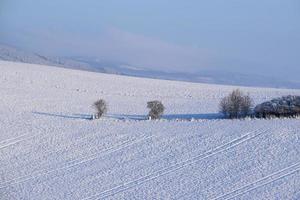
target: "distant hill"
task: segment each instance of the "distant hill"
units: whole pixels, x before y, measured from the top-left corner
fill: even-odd
[[[54,57],[50,57],[26,51],[13,47],[6,45],[0,44],[0,60],[18,62],[46,65],[63,67],[68,68],[73,68],[85,70],[92,70],[92,67],[85,63],[78,61],[70,59],[64,58]]]
[[[68,57],[51,57],[26,51],[7,45],[0,44],[0,60],[36,64],[55,66],[97,72],[113,74],[125,75],[150,78],[185,81],[192,82],[207,83],[231,85],[262,87],[287,88],[300,88],[300,82],[295,82],[287,80],[282,80],[271,77],[251,74],[244,74],[213,70],[199,71],[196,73],[172,72],[153,70],[141,67],[133,66],[128,63],[124,63],[116,61],[108,61],[93,57],[82,57],[78,56]]]

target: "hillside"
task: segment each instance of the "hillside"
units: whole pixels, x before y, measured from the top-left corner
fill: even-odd
[[[39,200],[44,199],[208,199],[300,199],[300,126],[299,119],[248,120],[231,120],[221,119],[218,113],[218,104],[221,98],[237,87],[140,78],[105,74],[37,65],[0,61],[0,125],[1,129],[0,140],[0,199],[10,200],[21,199]],[[300,95],[300,90],[240,87],[243,91],[248,92],[259,103],[274,97],[290,94]],[[145,120],[147,112],[146,103],[150,100],[161,100],[166,108],[164,119],[157,121]],[[94,111],[91,104],[99,98],[104,98],[109,104],[109,112],[105,118],[98,120],[87,120]]]

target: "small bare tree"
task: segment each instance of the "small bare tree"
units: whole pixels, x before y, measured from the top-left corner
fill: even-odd
[[[249,94],[245,95],[244,95],[242,99],[241,108],[241,115],[244,117],[250,115],[252,111],[253,105],[253,101],[251,97],[250,98]]]
[[[224,97],[221,101],[219,105],[220,112],[224,115],[224,116],[229,117],[230,104],[230,100],[229,97]]]
[[[100,118],[107,112],[108,108],[106,101],[102,99],[101,99],[97,101],[93,104],[96,110],[95,118],[98,119]]]
[[[157,101],[149,101],[151,102],[147,102],[147,108],[151,109],[150,110],[148,115],[149,117],[149,119],[157,119],[161,118],[162,114],[163,115],[165,108],[163,104],[161,103],[163,102]]]
[[[229,118],[237,118],[244,117],[248,116],[251,112],[252,106],[253,106],[253,102],[249,95],[244,95],[239,89],[232,91],[230,94],[222,99],[219,106],[220,106],[220,112],[224,114],[224,116],[228,117]]]

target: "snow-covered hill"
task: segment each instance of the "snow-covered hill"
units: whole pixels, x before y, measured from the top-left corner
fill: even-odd
[[[55,199],[215,199],[300,199],[300,119],[248,120],[229,120],[221,119],[218,113],[218,101],[235,87],[137,78],[27,64],[22,64],[0,61],[0,125],[1,129],[0,140],[0,199],[9,200],[24,199],[28,200]],[[262,88],[240,88],[248,93],[259,103],[273,97],[290,94],[300,95],[300,90],[286,90]],[[157,121],[145,120],[147,100],[162,100],[166,108],[164,119]],[[93,112],[91,104],[99,98],[105,98],[109,104],[108,116],[100,120],[87,120]]]

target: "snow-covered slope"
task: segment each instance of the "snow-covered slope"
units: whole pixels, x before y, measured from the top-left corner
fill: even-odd
[[[248,120],[230,120],[220,119],[217,113],[219,99],[229,92],[235,87],[137,78],[26,64],[21,64],[0,61],[0,125],[1,129],[0,140],[0,199],[8,200],[23,199],[33,200],[52,199],[218,199],[300,199],[300,119]],[[288,94],[300,94],[300,90],[284,90],[261,88],[241,88],[255,99],[256,103],[275,97]],[[163,101],[166,107],[164,119],[157,121],[144,120],[147,111],[145,102],[156,99]],[[106,99],[109,104],[109,112],[106,118],[99,120],[87,120],[93,112],[91,104],[100,97]]]

